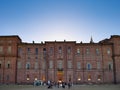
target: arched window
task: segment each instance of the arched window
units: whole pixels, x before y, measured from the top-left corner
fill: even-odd
[[[35,48],[35,54],[38,55],[38,48]]]
[[[62,52],[62,47],[59,47],[59,54],[63,53]]]
[[[10,67],[10,61],[8,61],[6,65],[6,68],[9,69]]]
[[[46,48],[43,48],[43,54],[46,55]]]
[[[71,47],[70,48],[69,46],[67,51],[69,55],[71,52]]]
[[[30,69],[30,62],[27,62],[26,65],[26,69]]]
[[[96,55],[99,55],[100,53],[98,47],[96,50]]]
[[[113,67],[112,63],[109,63],[108,66],[109,71],[111,71]]]
[[[87,70],[91,70],[92,66],[89,62],[87,65]]]
[[[77,48],[77,54],[80,54],[80,50],[81,49]]]
[[[18,65],[18,69],[21,69],[21,62],[19,60],[17,67]]]

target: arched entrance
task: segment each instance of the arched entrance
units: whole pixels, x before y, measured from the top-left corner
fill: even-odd
[[[58,70],[57,73],[57,80],[58,82],[62,82],[63,80],[63,73],[64,75],[63,70]]]

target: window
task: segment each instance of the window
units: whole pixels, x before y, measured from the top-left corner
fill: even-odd
[[[21,70],[21,62],[18,62],[18,66],[17,64],[19,70],[20,68]]]
[[[38,62],[35,62],[35,69],[38,69]]]
[[[109,63],[108,66],[109,71],[110,71],[114,68],[113,67],[112,63]]]
[[[59,54],[63,53],[62,52],[62,47],[59,47]]]
[[[54,54],[53,53],[53,49],[54,48],[50,47],[50,55]]]
[[[69,55],[71,52],[71,47],[70,48],[69,46],[67,51]]]
[[[109,47],[107,50],[107,54],[110,55],[110,52],[111,54]]]
[[[87,66],[87,70],[91,70],[92,67],[90,63],[88,63]]]
[[[86,50],[86,54],[89,55],[89,51],[90,52],[88,48]]]
[[[96,50],[96,55],[99,55],[100,53],[98,47]]]
[[[69,69],[72,68],[72,61],[70,60],[68,60],[68,67]]]
[[[10,67],[10,61],[8,61],[6,65],[6,68],[9,69]]]
[[[30,53],[30,48],[27,48],[27,53]]]
[[[77,62],[77,69],[80,69],[81,67],[80,62]]]
[[[38,55],[38,48],[35,48],[35,54]]]
[[[8,46],[8,53],[11,53],[11,46]]]
[[[78,47],[77,52],[77,54],[80,54],[80,49]]]
[[[42,62],[42,69],[45,69],[46,67],[45,62]]]
[[[1,45],[0,47],[0,53],[4,52],[3,51],[3,47]]]
[[[57,65],[58,69],[62,69],[63,67],[63,62],[64,61],[61,60],[57,61]]]
[[[100,69],[101,67],[101,66],[100,62],[97,62],[97,69]]]
[[[27,62],[26,65],[26,69],[30,69],[30,62]]]
[[[43,55],[46,55],[46,48],[43,48]]]
[[[10,44],[13,42],[10,40],[7,42]]]
[[[21,55],[22,51],[22,49],[20,48],[18,48],[18,55]]]
[[[53,67],[53,61],[51,59],[49,62],[49,68],[52,69]]]

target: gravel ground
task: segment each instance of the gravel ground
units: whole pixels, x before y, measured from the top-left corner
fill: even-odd
[[[116,90],[120,90],[120,84],[118,85],[75,85],[73,86],[69,89],[68,89],[67,85],[66,88],[65,88],[59,87],[61,88],[53,87],[52,89],[48,89],[47,86],[39,86],[25,85],[0,85],[0,90]]]

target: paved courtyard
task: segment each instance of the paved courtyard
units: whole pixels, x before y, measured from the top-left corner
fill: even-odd
[[[61,87],[60,88],[54,87],[52,89],[48,89],[47,86],[39,86],[25,85],[0,85],[0,90],[116,90],[120,90],[120,84],[118,85],[75,85],[73,86],[69,89],[68,89],[67,85],[65,89]]]

